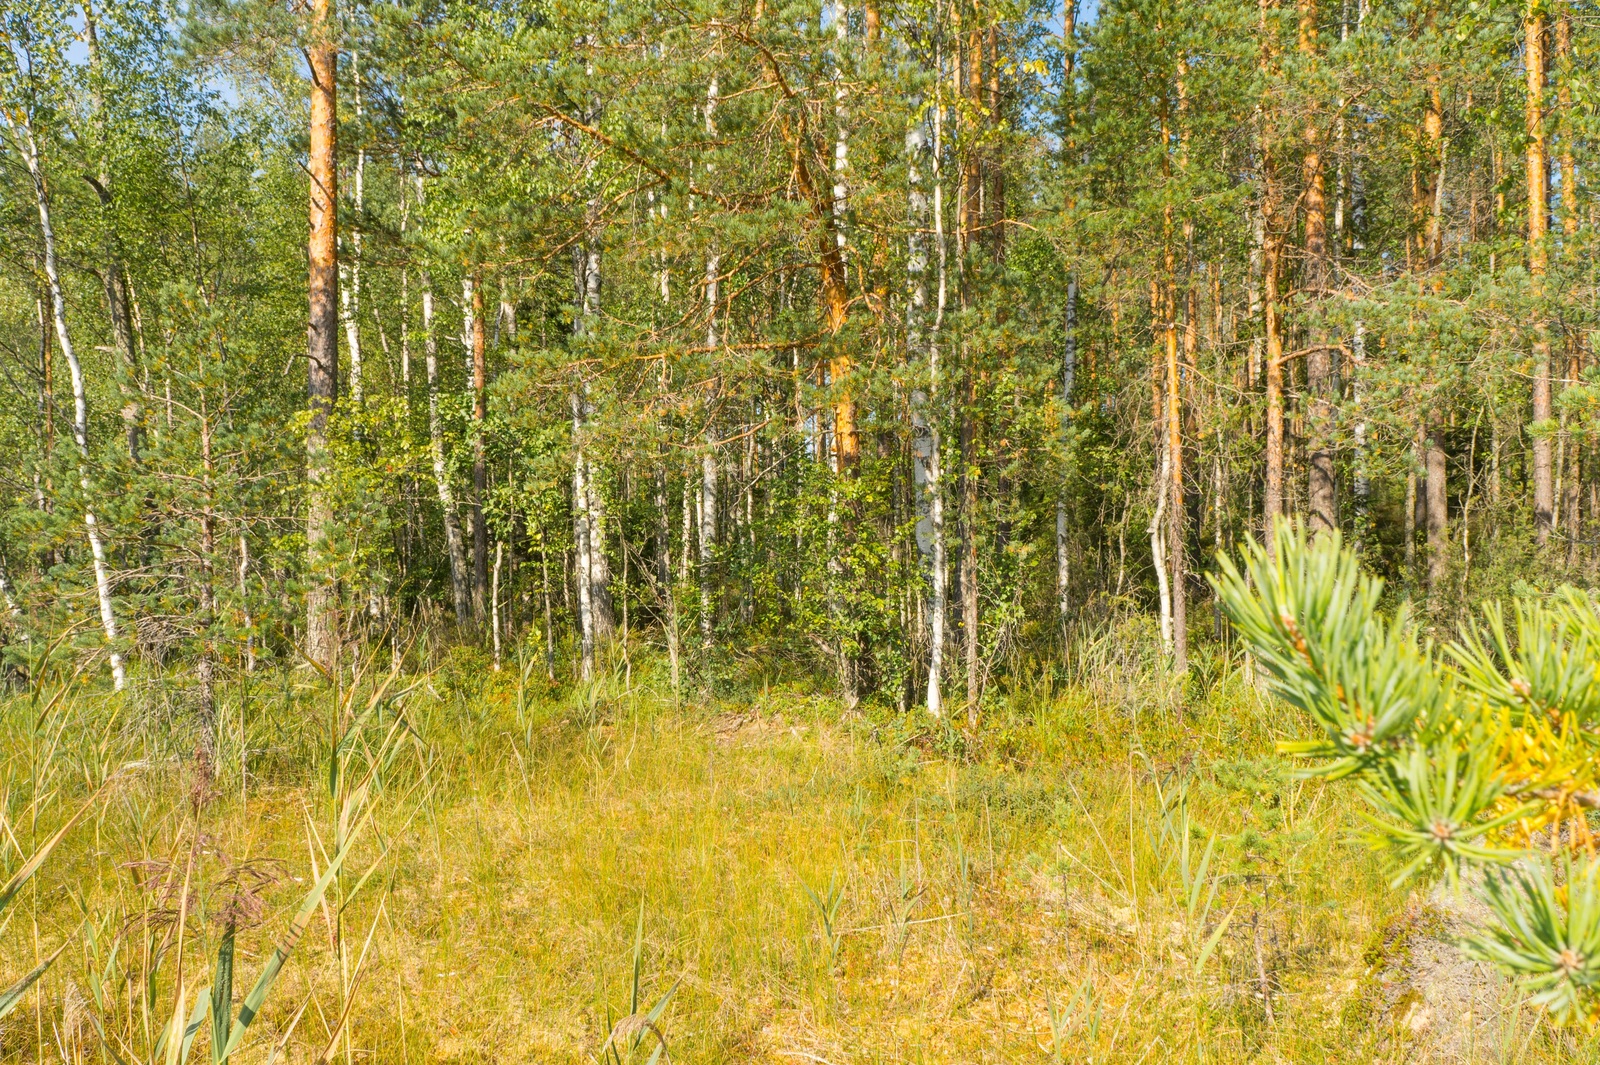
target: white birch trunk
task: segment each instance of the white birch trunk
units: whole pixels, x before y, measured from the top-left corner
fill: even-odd
[[[241,532],[238,537],[239,549],[239,563],[238,567],[239,593],[245,633],[245,654],[246,672],[253,673],[256,668],[257,660],[255,648],[253,618],[249,607],[248,588],[249,553],[247,536]]]
[[[1065,437],[1071,428],[1077,357],[1076,332],[1077,275],[1073,273],[1069,275],[1066,299],[1063,353],[1062,428]],[[1070,612],[1070,566],[1068,536],[1068,517],[1065,497],[1067,486],[1063,481],[1056,505],[1056,522],[1055,535],[1057,562],[1056,576],[1059,618],[1064,627]],[[1064,441],[1066,447],[1071,448],[1071,440]]]
[[[364,379],[359,324],[361,265],[363,239],[359,224],[352,236],[353,256],[339,255],[341,314],[349,360],[349,378],[352,402],[360,409],[364,401]],[[364,185],[365,149],[358,148],[355,169],[355,210],[359,221],[364,207]],[[363,116],[359,54],[352,51],[353,85],[358,123]]]
[[[944,516],[941,443],[938,419],[930,419],[927,482],[931,541],[929,615],[929,669],[926,687],[926,709],[930,716],[937,718],[943,714],[942,688],[943,658],[946,640],[948,569]],[[931,156],[932,214],[937,264],[937,282],[934,317],[928,343],[930,398],[936,405],[939,395],[939,364],[940,342],[948,300],[948,250],[944,225],[943,147],[943,105],[937,87],[933,113],[933,150]],[[936,48],[935,59],[936,75],[940,73],[941,59]],[[935,77],[936,86],[942,86],[942,77]]]
[[[667,499],[667,478],[664,464],[655,472],[655,504],[657,512],[657,580],[666,614],[664,628],[671,683],[676,704],[680,687],[680,626],[675,582],[672,570],[672,557],[671,532]]]
[[[582,400],[575,393],[570,399],[576,447],[573,468],[573,492],[575,579],[578,591],[578,615],[580,639],[581,678],[586,683],[592,681],[595,673],[595,625],[593,605],[590,494],[587,475],[587,465],[582,446],[584,413]]]
[[[1356,410],[1354,457],[1354,478],[1353,493],[1356,511],[1354,548],[1358,555],[1363,551],[1369,530],[1371,486],[1368,464],[1368,426],[1365,409],[1365,358],[1366,338],[1364,321],[1357,320],[1353,336],[1351,366],[1353,399]]]
[[[91,551],[101,625],[110,648],[109,659],[115,690],[120,691],[126,687],[126,673],[122,657],[116,646],[118,635],[105,548],[89,498],[91,489],[88,473],[87,401],[84,375],[69,335],[64,300],[57,264],[55,239],[37,144],[31,126],[24,120],[20,128],[5,109],[0,110],[24,161],[33,185],[44,245],[44,267],[51,297],[54,328],[58,344],[68,363],[74,400],[73,436],[80,458],[79,479],[84,498],[84,522]]]
[[[833,217],[837,245],[842,253],[846,251],[848,242],[845,221],[848,208],[848,134],[846,105],[847,93],[842,70],[848,43],[848,9],[842,0],[835,0],[833,12],[836,51],[834,59],[834,107],[836,127],[834,155],[832,197]]]
[[[466,559],[457,509],[447,467],[440,404],[437,344],[433,328],[434,306],[431,278],[426,270],[420,273],[425,362],[428,395],[430,455],[437,496],[441,507],[451,579],[453,609],[458,623],[465,626],[471,618]]]
[[[713,646],[714,622],[713,590],[719,492],[717,456],[713,430],[708,424],[705,436],[705,449],[701,457],[698,558],[699,628],[703,647],[708,650]],[[714,354],[720,343],[717,321],[720,299],[720,257],[713,236],[713,244],[706,257],[704,283],[707,312],[707,346]],[[719,80],[714,74],[708,84],[704,113],[704,131],[708,140],[716,135],[715,113],[719,97]],[[708,163],[705,169],[708,177],[715,172],[713,164]]]
[[[699,626],[703,644],[708,649],[713,645],[714,612],[712,592],[714,559],[717,533],[718,495],[718,461],[712,442],[708,437],[701,461],[701,478],[699,508],[699,580],[700,612]]]
[[[492,572],[491,593],[491,621],[493,656],[493,669],[496,673],[501,670],[502,647],[501,642],[500,591],[500,579],[504,546],[503,541],[497,541]]]
[[[1167,569],[1164,539],[1164,520],[1169,493],[1169,483],[1171,471],[1171,456],[1164,440],[1161,446],[1160,474],[1157,481],[1156,504],[1148,529],[1153,563],[1157,576],[1160,618],[1160,635],[1164,656],[1171,656],[1173,649],[1173,618],[1171,592]]]
[[[30,635],[24,626],[23,613],[15,598],[13,587],[9,580],[4,564],[4,560],[0,557],[0,601],[4,604],[6,615],[24,643],[31,642]]]

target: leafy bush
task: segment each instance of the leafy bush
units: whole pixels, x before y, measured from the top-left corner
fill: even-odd
[[[1373,845],[1395,857],[1395,885],[1416,877],[1446,876],[1453,884],[1465,868],[1483,872],[1482,893],[1496,921],[1465,940],[1465,950],[1519,980],[1535,1002],[1561,1021],[1600,1018],[1600,873],[1587,813],[1600,806],[1600,613],[1582,593],[1566,587],[1547,600],[1521,599],[1510,612],[1492,602],[1442,650],[1426,638],[1405,605],[1388,618],[1379,613],[1382,586],[1332,534],[1309,544],[1302,527],[1279,524],[1271,551],[1254,542],[1246,546],[1243,570],[1225,559],[1212,583],[1274,694],[1305,712],[1321,731],[1314,739],[1280,744],[1280,750],[1308,760],[1303,772],[1332,779],[1353,777]]]

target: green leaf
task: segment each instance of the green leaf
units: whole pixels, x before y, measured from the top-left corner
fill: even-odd
[[[22,997],[43,975],[63,953],[68,944],[64,943],[27,974],[0,995],[0,1019],[4,1019],[15,1009]]]
[[[1237,910],[1237,905],[1224,916],[1204,943],[1195,961],[1194,971],[1197,976],[1201,973],[1206,963],[1228,928]]]

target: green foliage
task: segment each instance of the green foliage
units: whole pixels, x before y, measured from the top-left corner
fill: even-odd
[[[1596,995],[1600,990],[1600,864],[1590,857],[1565,860],[1559,867],[1543,856],[1535,857],[1510,870],[1494,870],[1485,880],[1484,897],[1500,923],[1466,939],[1467,952],[1521,978],[1533,1001],[1561,1019],[1593,1017]]]
[[[1466,868],[1485,867],[1483,892],[1499,924],[1468,940],[1471,951],[1521,979],[1535,1001],[1563,1021],[1594,1013],[1600,961],[1600,903],[1586,812],[1596,798],[1595,670],[1600,661],[1600,613],[1582,594],[1567,588],[1550,600],[1516,603],[1516,638],[1510,638],[1499,605],[1485,606],[1483,626],[1466,629],[1443,660],[1423,643],[1405,607],[1387,621],[1378,615],[1381,587],[1332,534],[1308,544],[1303,528],[1280,522],[1270,549],[1249,544],[1244,571],[1225,561],[1214,583],[1230,617],[1281,698],[1302,710],[1324,733],[1320,740],[1280,743],[1280,750],[1313,760],[1308,772],[1332,778],[1354,776],[1374,844],[1395,860],[1395,886],[1421,873],[1445,873],[1453,884]],[[1545,826],[1556,845],[1583,856],[1562,866],[1565,883],[1557,888],[1551,866],[1525,849],[1538,826]]]

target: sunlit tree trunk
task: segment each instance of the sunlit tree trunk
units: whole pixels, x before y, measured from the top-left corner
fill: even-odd
[[[1532,296],[1536,301],[1543,298],[1548,259],[1547,243],[1549,174],[1544,114],[1545,64],[1545,16],[1540,0],[1528,0],[1524,16],[1524,57],[1526,80],[1525,111],[1527,224],[1527,253]],[[1534,518],[1537,541],[1542,545],[1548,542],[1554,518],[1554,492],[1551,436],[1545,429],[1552,417],[1552,390],[1549,330],[1542,312],[1536,310],[1533,322],[1534,338],[1532,350],[1534,363],[1532,389]]]
[[[582,399],[575,393],[570,397],[575,445],[572,488],[573,494],[575,577],[578,595],[581,677],[585,683],[593,681],[595,673],[595,628],[592,589],[591,543],[593,531],[587,504],[589,493],[587,482],[587,466],[581,441],[585,433],[586,414]]]
[[[144,408],[137,375],[138,360],[134,339],[123,255],[113,208],[112,181],[108,164],[110,147],[106,142],[106,109],[101,91],[104,75],[98,38],[96,14],[92,3],[84,2],[83,11],[91,72],[94,119],[101,140],[97,160],[97,177],[84,177],[94,189],[105,217],[105,267],[102,280],[112,331],[113,347],[117,357],[118,389],[123,404],[122,413],[130,461],[137,466],[142,461]]]
[[[339,635],[336,587],[326,543],[334,519],[328,479],[331,473],[327,442],[327,423],[338,396],[338,255],[337,251],[336,86],[337,49],[334,43],[335,26],[331,0],[312,0],[308,60],[311,84],[308,164],[310,209],[308,348],[308,401],[310,416],[307,431],[307,656],[330,672],[337,668]]]
[[[1561,194],[1561,216],[1564,258],[1570,262],[1576,257],[1580,220],[1578,200],[1579,181],[1574,149],[1575,119],[1571,89],[1573,74],[1570,7],[1563,7],[1555,22],[1557,85],[1557,109],[1560,137],[1558,158]],[[1585,443],[1593,440],[1592,433],[1572,432],[1569,439],[1565,498],[1563,502],[1567,566],[1575,568],[1579,563],[1583,533],[1582,496],[1585,468],[1584,455]],[[1585,333],[1569,337],[1568,363],[1565,388],[1581,383],[1585,359]]]
[[[458,625],[467,625],[471,619],[470,589],[465,552],[459,517],[449,474],[443,434],[437,344],[434,328],[434,300],[430,273],[424,269],[420,274],[423,337],[428,399],[430,456],[436,492],[441,508],[450,574],[453,609]],[[421,178],[418,183],[420,201]]]
[[[354,173],[354,206],[358,223],[351,236],[352,255],[340,258],[340,297],[341,315],[346,343],[351,401],[359,408],[364,403],[364,377],[359,323],[363,235],[360,226],[364,224],[364,176],[366,157],[364,146],[357,149]],[[359,54],[352,52],[351,59],[352,84],[356,117],[359,124],[363,116]]]
[[[1177,269],[1174,241],[1174,210],[1169,183],[1168,202],[1164,207],[1162,225],[1164,249],[1163,333],[1165,362],[1166,489],[1169,493],[1165,547],[1170,574],[1171,645],[1173,670],[1180,675],[1187,672],[1186,545],[1187,538],[1183,430],[1182,385],[1179,357]],[[1178,133],[1180,171],[1187,171],[1187,64],[1181,54],[1177,62],[1176,85],[1179,124]],[[1163,154],[1162,164],[1169,182],[1172,176],[1170,154]],[[1163,107],[1163,127],[1167,123]]]
[[[469,501],[472,547],[472,600],[474,617],[481,622],[486,616],[486,597],[488,590],[488,537],[484,513],[484,500],[487,490],[487,476],[485,452],[486,384],[484,309],[481,279],[474,274],[463,280],[463,302],[466,318],[466,342],[469,358],[469,381],[472,400],[471,418],[472,474],[472,495]]]
[[[88,412],[85,377],[68,331],[65,302],[58,269],[56,240],[40,155],[33,128],[25,117],[18,123],[7,108],[0,108],[0,112],[23,159],[31,181],[44,247],[44,268],[51,302],[55,339],[68,364],[74,400],[73,438],[79,455],[79,480],[84,499],[84,523],[90,546],[101,625],[109,647],[108,656],[116,691],[126,687],[126,671],[119,647],[110,576],[105,547],[91,501],[92,493],[89,477]]]
[[[1063,447],[1069,449],[1073,446],[1070,436],[1073,416],[1074,390],[1077,368],[1077,315],[1078,277],[1075,269],[1068,270],[1065,299],[1063,333],[1062,391],[1061,395]],[[1055,510],[1056,585],[1058,618],[1064,639],[1070,614],[1069,516],[1067,502],[1069,486],[1065,475],[1058,487]],[[1063,91],[1070,99],[1075,92],[1077,0],[1067,0],[1063,5],[1062,47],[1063,51]],[[1069,151],[1075,149],[1076,144],[1069,134],[1066,145]],[[1069,125],[1075,116],[1068,114]]]
[[[1076,317],[1078,290],[1076,273],[1068,273],[1064,318],[1062,383],[1062,431],[1068,448],[1072,447],[1070,439],[1077,365],[1077,328]],[[1059,486],[1055,510],[1056,583],[1058,620],[1064,628],[1070,615],[1070,570],[1067,495],[1068,486],[1063,477],[1063,484]]]
[[[714,572],[718,508],[718,463],[712,440],[708,439],[700,460],[700,489],[698,505],[698,570],[700,605],[699,627],[703,646],[709,650],[713,645],[716,610],[712,587]]]
[[[1307,353],[1307,376],[1310,447],[1308,477],[1309,530],[1313,538],[1334,532],[1337,527],[1333,433],[1333,346],[1320,320],[1320,308],[1330,293],[1332,279],[1326,239],[1327,224],[1325,174],[1322,150],[1321,116],[1315,98],[1307,101],[1303,131],[1302,190],[1304,257],[1301,286],[1308,304]],[[1299,0],[1299,50],[1306,64],[1314,65],[1318,57],[1316,0]]]
[[[1354,546],[1359,554],[1367,547],[1371,536],[1371,481],[1369,467],[1368,436],[1368,424],[1366,416],[1366,334],[1364,321],[1357,320],[1351,344],[1352,397],[1355,406],[1353,495],[1355,510],[1355,527]]]
[[[663,627],[674,699],[677,700],[680,684],[680,627],[676,591],[671,562],[672,549],[665,460],[664,454],[655,472],[656,550],[656,579],[665,614]]]
[[[216,618],[216,592],[214,580],[214,560],[216,548],[215,477],[211,420],[206,393],[203,384],[199,394],[198,416],[202,462],[198,597],[199,609],[198,625],[200,642],[196,664],[196,676],[199,692],[200,749],[210,766],[215,770],[218,754],[218,725],[215,683],[216,663],[214,641]]]
[[[945,519],[942,445],[938,415],[941,343],[948,299],[948,250],[944,222],[944,106],[940,73],[941,56],[936,49],[935,58],[936,97],[933,112],[933,148],[931,156],[932,214],[937,264],[937,283],[934,320],[928,335],[930,400],[936,413],[930,423],[928,469],[928,492],[931,541],[929,615],[930,647],[926,702],[928,713],[936,718],[943,715],[942,685],[944,652],[947,639],[948,564]]]
[[[1273,155],[1271,128],[1275,103],[1269,93],[1261,108],[1260,152],[1261,158],[1262,272],[1266,407],[1265,482],[1263,497],[1263,535],[1270,540],[1273,523],[1284,514],[1284,475],[1283,342],[1281,329],[1279,291],[1282,225],[1278,216],[1281,206]],[[1265,80],[1272,74],[1273,50],[1270,17],[1276,0],[1260,0],[1261,69]]]
[[[1444,590],[1449,561],[1447,523],[1447,458],[1444,442],[1444,429],[1436,413],[1427,433],[1425,449],[1425,510],[1428,551],[1427,586],[1431,598]]]
[[[1174,634],[1169,577],[1165,546],[1166,528],[1164,522],[1166,509],[1170,505],[1168,486],[1172,469],[1170,443],[1164,439],[1160,446],[1160,464],[1157,479],[1156,503],[1147,531],[1150,542],[1153,565],[1158,586],[1160,635],[1164,653],[1172,654]]]
[[[714,643],[716,609],[714,592],[718,505],[718,461],[714,430],[708,425],[700,461],[701,474],[699,504],[697,581],[699,598],[699,630],[703,648],[710,651]],[[720,306],[720,257],[714,239],[705,257],[704,291],[707,314],[706,346],[714,358],[721,342],[718,321]],[[703,112],[705,137],[709,143],[717,135],[716,111],[719,95],[719,80],[714,74],[708,84]],[[714,164],[707,163],[706,170],[708,176],[715,172]],[[835,196],[840,195],[836,185]]]

